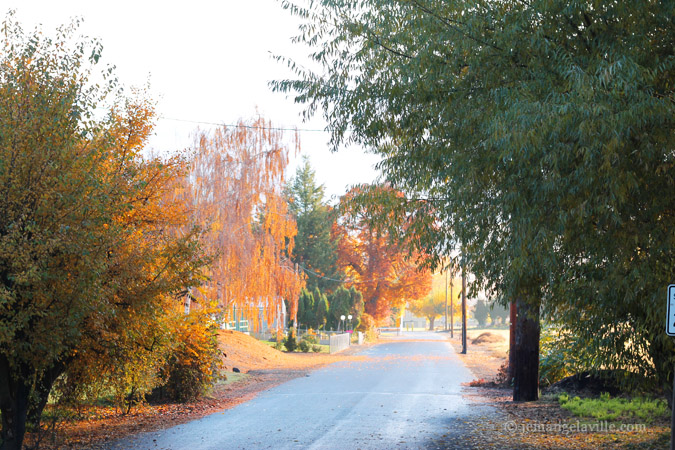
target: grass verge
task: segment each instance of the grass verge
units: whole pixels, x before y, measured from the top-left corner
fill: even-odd
[[[657,420],[667,418],[670,412],[665,401],[661,399],[651,399],[643,397],[639,397],[630,399],[617,397],[613,398],[607,393],[603,393],[599,398],[583,398],[575,397],[571,398],[565,393],[558,396],[558,401],[561,407],[569,411],[576,416],[586,418],[591,418],[602,421],[608,421],[634,419],[640,419],[648,423],[652,423]]]

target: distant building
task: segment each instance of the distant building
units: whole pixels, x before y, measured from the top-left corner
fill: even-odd
[[[404,310],[401,320],[401,326],[403,330],[414,328],[419,328],[428,329],[428,322],[425,317],[421,317],[415,316],[407,306]]]

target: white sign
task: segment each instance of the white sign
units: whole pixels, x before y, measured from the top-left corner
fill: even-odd
[[[667,319],[666,330],[667,334],[671,336],[675,336],[675,284],[668,285],[667,310]],[[674,407],[675,409],[675,402]]]

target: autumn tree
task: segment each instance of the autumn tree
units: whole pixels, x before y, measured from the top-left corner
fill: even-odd
[[[180,194],[193,209],[192,223],[205,229],[202,238],[208,251],[216,256],[209,273],[209,281],[203,290],[193,293],[200,303],[218,305],[225,321],[247,318],[255,330],[262,326],[259,313],[262,308],[265,313],[263,319],[270,325],[280,318],[283,299],[289,299],[291,318],[296,317],[299,292],[304,284],[303,276],[296,271],[291,259],[296,231],[295,220],[290,216],[282,191],[291,146],[284,140],[282,133],[261,117],[248,121],[241,121],[234,127],[222,127],[211,132],[199,131],[196,136],[194,158]],[[277,321],[278,328],[284,326]]]
[[[413,301],[409,303],[409,308],[414,315],[424,317],[429,320],[429,330],[434,330],[435,320],[443,314],[445,310],[445,299],[436,293]]]
[[[446,301],[448,310],[448,320],[450,320],[450,308],[452,308],[456,319],[461,313],[461,305],[459,301],[451,301],[451,296],[458,298],[458,294],[461,294],[461,281],[458,279],[449,279],[444,272],[433,273],[432,279],[431,290],[428,295],[408,302],[408,307],[412,313],[418,316],[427,318],[430,323],[430,330],[433,330],[436,319],[445,315]],[[451,283],[456,289],[448,290]],[[446,281],[448,285],[448,289],[446,289]]]
[[[386,320],[392,309],[402,307],[407,300],[419,298],[427,294],[431,286],[431,271],[418,265],[419,254],[411,254],[404,243],[397,242],[385,228],[377,226],[379,219],[377,210],[364,209],[360,204],[350,201],[358,192],[358,187],[342,198],[341,207],[344,212],[336,229],[339,234],[339,263],[348,281],[348,285],[356,286],[363,295],[366,312],[379,322]]]
[[[166,190],[183,168],[178,161],[146,160],[140,153],[152,129],[153,107],[141,96],[123,97],[111,70],[95,71],[102,47],[95,41],[73,40],[76,25],[58,29],[55,40],[44,36],[39,30],[27,35],[9,15],[3,24],[2,53],[0,57],[0,207],[3,213],[0,219],[0,407],[2,422],[0,450],[20,450],[29,417],[36,427],[56,379],[98,348],[122,342],[128,348],[153,345],[154,339],[163,332],[153,330],[178,290],[198,284],[198,270],[203,265],[193,228],[175,236],[164,232],[179,215],[164,215],[164,211],[180,209],[179,203],[164,203]],[[93,114],[98,107],[108,111],[107,115]]]

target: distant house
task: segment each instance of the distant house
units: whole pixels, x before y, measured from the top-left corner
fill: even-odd
[[[403,330],[409,329],[419,328],[428,329],[428,322],[425,317],[421,317],[415,316],[407,306],[404,310],[401,320],[401,326]]]

